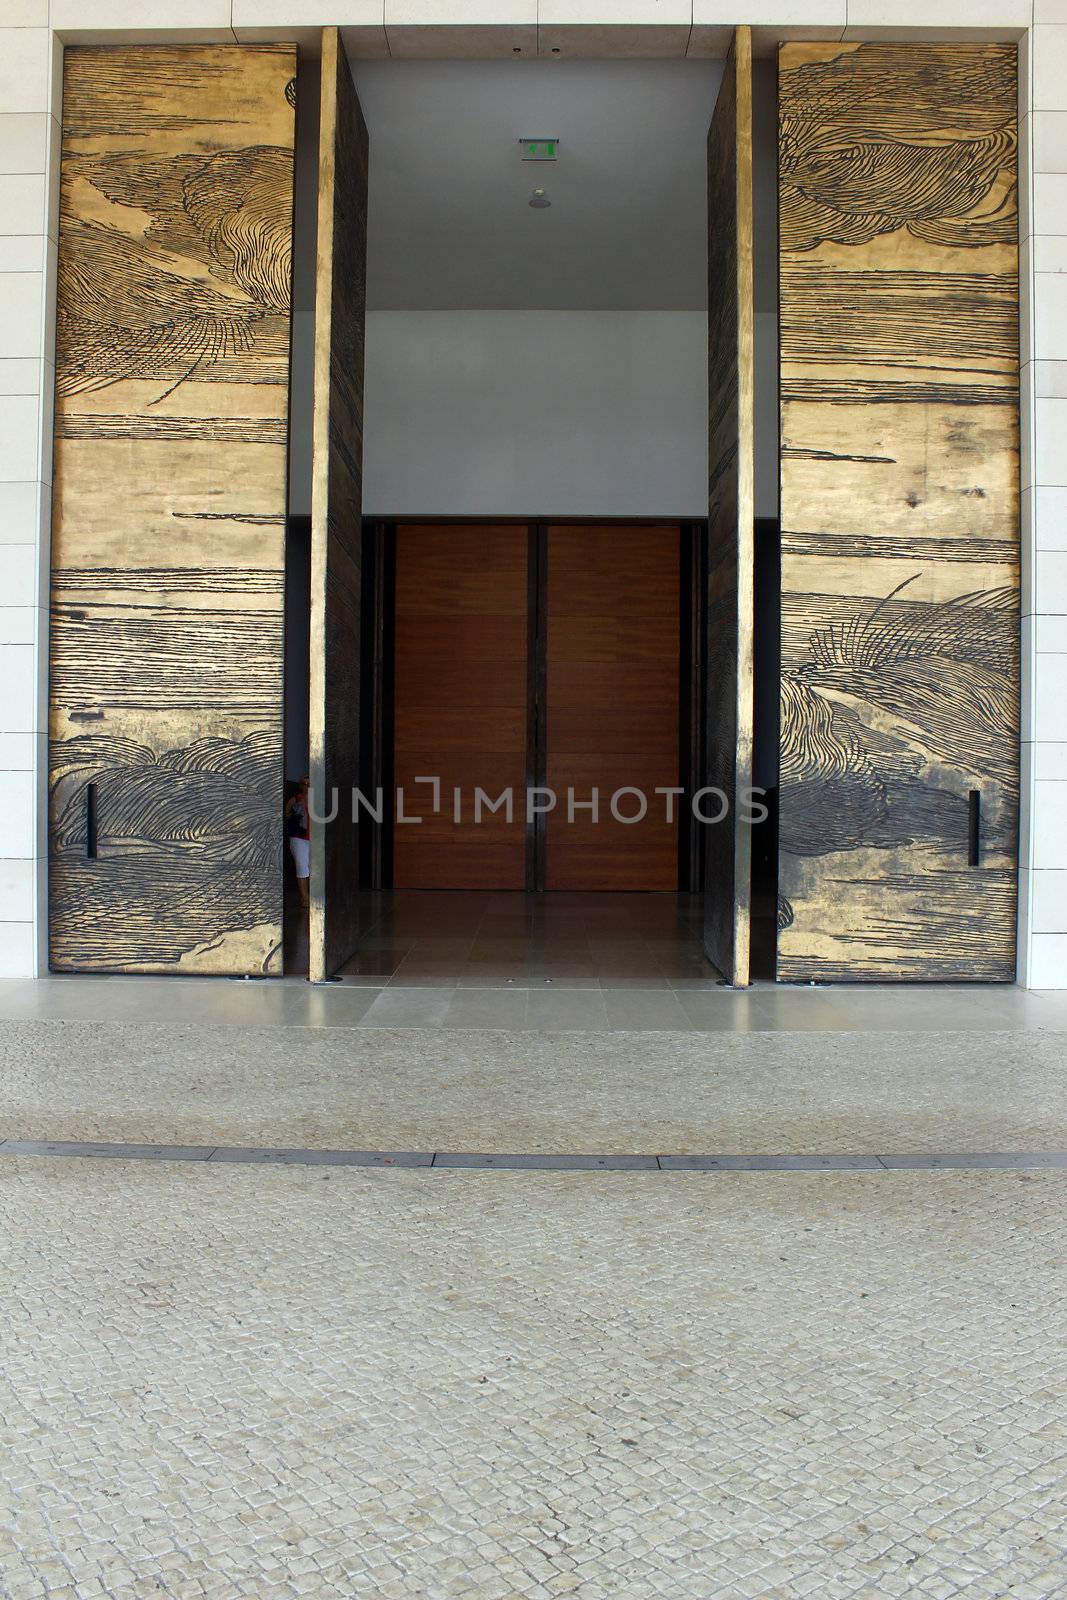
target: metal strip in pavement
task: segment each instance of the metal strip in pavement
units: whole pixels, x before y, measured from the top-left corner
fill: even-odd
[[[927,1170],[1023,1170],[1067,1168],[1067,1151],[902,1153],[898,1154],[837,1153],[720,1154],[531,1153],[340,1150],[288,1147],[202,1146],[91,1141],[10,1139],[0,1142],[0,1157],[37,1156],[47,1157],[202,1162],[214,1164],[283,1165],[420,1168],[438,1170],[641,1171],[708,1173],[749,1172],[825,1172]]]

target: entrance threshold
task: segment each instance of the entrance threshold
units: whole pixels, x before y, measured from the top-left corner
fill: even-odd
[[[703,953],[703,897],[684,893],[571,892],[525,893],[521,892],[401,890],[366,896],[365,932],[356,955],[339,970],[340,981],[363,985],[522,989],[670,989],[676,986],[716,989],[723,981]]]

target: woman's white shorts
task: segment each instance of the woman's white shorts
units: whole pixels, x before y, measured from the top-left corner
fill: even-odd
[[[310,873],[310,840],[298,837],[291,837],[289,842],[297,877],[303,879],[309,878]]]

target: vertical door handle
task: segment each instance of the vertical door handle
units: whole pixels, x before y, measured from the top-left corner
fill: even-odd
[[[968,848],[968,865],[973,866],[979,866],[980,850],[981,797],[979,789],[971,789],[969,793]]]
[[[85,835],[86,857],[92,859],[97,858],[97,786],[95,782],[86,783],[85,794]]]

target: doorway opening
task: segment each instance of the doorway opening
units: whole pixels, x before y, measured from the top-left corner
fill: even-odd
[[[369,135],[358,663],[360,824],[341,861],[324,874],[324,895],[359,900],[351,947],[329,975],[359,981],[425,981],[435,960],[509,969],[501,981],[547,981],[558,958],[578,978],[721,983],[703,948],[706,902],[705,842],[692,799],[707,788],[708,562],[708,131],[723,70],[721,62],[356,63],[351,72]],[[294,436],[291,487],[293,522],[310,507],[311,443]],[[301,148],[315,148],[311,97],[300,78],[296,215],[301,209]],[[294,303],[294,397],[314,320],[301,324],[300,242]],[[291,971],[307,963],[297,907],[287,945]],[[526,161],[522,140],[538,136],[555,159]],[[295,739],[286,775],[305,766]],[[305,688],[296,667],[286,695]]]

